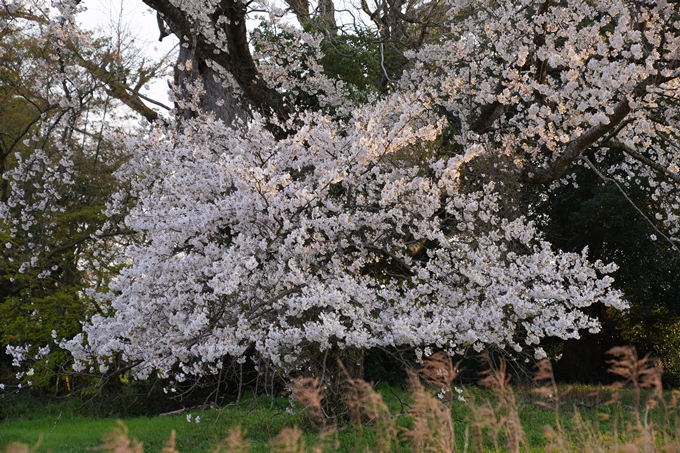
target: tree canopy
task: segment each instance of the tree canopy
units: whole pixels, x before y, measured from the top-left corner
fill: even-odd
[[[611,185],[639,213],[640,234],[653,236],[677,254],[680,166],[677,99],[680,70],[680,3],[675,1],[583,0],[497,2],[493,0],[367,1],[337,11],[332,1],[142,0],[158,14],[161,32],[177,34],[182,50],[175,71],[175,114],[162,119],[137,108],[151,123],[144,132],[125,141],[126,160],[115,171],[120,188],[108,198],[107,215],[122,222],[109,222],[99,233],[122,226],[137,234],[136,241],[116,251],[128,265],[95,299],[107,309],[90,315],[81,333],[61,344],[74,355],[78,370],[95,366],[103,372],[122,359],[140,379],[153,375],[178,379],[219,372],[225,363],[256,359],[287,373],[309,368],[311,359],[332,351],[405,346],[426,355],[434,348],[456,353],[493,346],[545,356],[540,344],[545,337],[578,338],[582,331],[597,332],[600,323],[588,310],[594,303],[625,311],[626,297],[612,279],[618,256],[597,251],[594,260],[582,241],[560,242],[547,234],[545,216],[564,215],[545,208],[558,194],[580,191],[576,169]],[[78,4],[61,0],[49,24],[73,24]],[[51,52],[77,54],[70,33]],[[7,223],[12,201],[2,200],[0,212]],[[44,213],[47,205],[31,202],[25,209]],[[17,18],[18,4],[10,3],[5,16]],[[25,221],[9,228],[10,244]],[[96,67],[79,64],[95,77]],[[60,103],[71,91],[62,90]]]

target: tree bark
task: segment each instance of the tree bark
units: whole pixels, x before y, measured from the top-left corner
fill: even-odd
[[[157,11],[173,33],[179,37],[182,46],[188,45],[194,57],[204,61],[211,61],[229,72],[243,92],[249,105],[266,117],[274,115],[281,120],[287,120],[291,108],[285,103],[282,95],[276,90],[268,86],[259,73],[250,50],[246,25],[247,6],[237,0],[222,0],[211,15],[214,35],[225,37],[227,49],[223,49],[201,32],[195,30],[205,26],[205,24],[195,24],[186,13],[166,0],[143,0],[146,5]],[[228,103],[224,93],[220,93],[215,99],[223,98]]]
[[[188,85],[195,83],[201,83],[205,94],[201,96],[200,108],[204,111],[212,113],[218,118],[230,125],[236,121],[247,121],[249,109],[236,95],[231,87],[225,85],[218,74],[207,64],[205,60],[195,55],[192,49],[181,46],[175,71],[175,84],[181,91],[180,95],[186,95]],[[189,109],[178,109],[181,116],[185,119],[195,117],[196,112]],[[178,70],[181,66],[185,70]]]

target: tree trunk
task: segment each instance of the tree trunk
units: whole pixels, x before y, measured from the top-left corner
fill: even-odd
[[[324,416],[341,421],[349,416],[347,396],[348,396],[347,387],[348,379],[363,379],[365,350],[355,348],[343,348],[334,347],[319,355],[319,360],[312,367],[313,377],[320,378],[325,397],[323,403]]]
[[[247,122],[248,108],[242,104],[241,98],[236,96],[233,89],[224,83],[220,75],[215,71],[202,59],[196,56],[193,49],[181,46],[175,71],[175,83],[180,90],[180,100],[185,100],[188,96],[187,87],[193,83],[201,83],[203,90],[200,100],[200,108],[204,111],[212,113],[219,119],[230,125],[235,121]],[[179,115],[186,119],[196,117],[196,112],[188,108],[177,106]]]

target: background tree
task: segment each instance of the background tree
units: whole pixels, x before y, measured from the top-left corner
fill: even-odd
[[[60,350],[37,354],[38,347],[53,344],[53,338],[70,338],[80,331],[80,323],[92,312],[106,313],[108,308],[98,304],[90,291],[105,291],[109,281],[123,264],[119,249],[126,244],[131,233],[120,221],[121,217],[105,215],[106,205],[113,192],[121,188],[113,173],[125,159],[124,149],[113,142],[113,133],[136,134],[135,128],[122,126],[133,117],[121,110],[120,105],[126,105],[148,120],[155,120],[159,116],[141,100],[140,88],[155,77],[163,67],[162,63],[148,63],[119,52],[122,43],[78,31],[63,4],[61,20],[55,20],[49,6],[38,3],[12,3],[2,3],[0,54],[0,237],[3,258],[0,262],[0,342],[21,347],[32,345],[30,352],[50,364],[42,374],[34,370],[28,380],[51,388],[58,393],[71,390],[69,381],[62,376],[69,358]]]
[[[630,304],[630,309],[623,314],[598,306],[594,307],[603,325],[602,332],[567,342],[555,370],[565,379],[586,381],[607,379],[604,358],[609,348],[625,343],[635,347],[641,355],[648,353],[662,360],[667,382],[677,382],[680,359],[677,353],[679,311],[680,284],[678,280],[680,255],[673,245],[659,236],[657,230],[649,222],[658,208],[657,204],[647,200],[645,188],[635,188],[624,194],[613,181],[605,181],[589,168],[579,168],[571,172],[573,183],[556,189],[551,193],[549,202],[541,204],[547,208],[541,213],[547,237],[563,250],[580,250],[587,247],[594,258],[618,262],[619,268],[615,275],[617,287],[622,290]]]

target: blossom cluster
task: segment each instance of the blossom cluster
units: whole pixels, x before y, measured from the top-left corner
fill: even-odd
[[[300,367],[310,346],[318,350],[383,346],[435,347],[453,352],[494,345],[519,349],[537,345],[545,335],[574,339],[582,329],[598,330],[598,323],[580,310],[598,301],[617,308],[626,307],[608,275],[616,266],[588,262],[586,254],[555,252],[526,217],[504,218],[494,180],[486,181],[480,190],[463,191],[462,168],[488,151],[473,146],[463,155],[439,158],[432,151],[444,125],[433,116],[421,93],[404,93],[354,111],[354,121],[343,123],[321,113],[305,112],[291,120],[298,130],[285,139],[274,138],[261,117],[237,129],[206,117],[184,123],[182,130],[158,131],[155,137],[129,144],[137,149],[134,157],[118,174],[132,186],[139,202],[126,219],[127,226],[143,233],[146,242],[126,250],[133,265],[122,272],[109,297],[114,316],[94,315],[82,334],[66,345],[83,367],[95,356],[106,367],[107,358],[119,354],[128,362],[140,364],[134,370],[141,379],[156,371],[165,376],[179,368],[184,375],[217,372],[226,356],[239,360],[250,351],[284,369]],[[416,162],[408,157],[422,155]]]
[[[371,19],[377,26],[365,47],[388,81],[366,96],[353,96],[349,82],[325,74],[320,43],[338,44],[337,29],[315,34],[309,23],[291,24],[279,4],[231,0],[145,0],[179,36],[183,46],[197,53],[250,110],[247,120],[228,124],[200,107],[204,86],[198,80],[177,103],[197,114],[152,126],[143,137],[130,137],[125,146],[131,158],[118,169],[121,190],[111,198],[108,214],[125,217],[124,225],[141,239],[125,248],[120,257],[130,264],[96,301],[108,307],[87,320],[80,335],[62,343],[76,358],[76,367],[106,369],[115,358],[133,364],[136,377],[176,375],[177,379],[219,371],[227,359],[241,362],[253,354],[288,372],[302,367],[309,351],[397,346],[456,353],[493,346],[544,355],[539,345],[544,337],[577,338],[582,331],[597,332],[599,323],[584,310],[594,303],[625,310],[624,296],[613,287],[614,264],[588,260],[587,250],[565,251],[554,249],[531,219],[535,207],[520,195],[577,183],[565,172],[574,165],[585,165],[606,183],[645,192],[658,212],[648,221],[673,248],[678,240],[680,146],[677,104],[680,72],[680,15],[677,2],[618,0],[511,1],[455,0],[414,2],[412,10],[440,15],[428,23],[407,20],[412,11],[376,12]],[[18,165],[15,173],[29,174],[43,156],[38,152]],[[249,33],[243,22],[265,11],[264,23]],[[398,54],[399,72],[385,66],[386,49]],[[362,1],[362,11],[347,11],[357,21],[372,8]],[[402,17],[399,28],[386,21]],[[414,26],[418,35],[404,38]],[[177,70],[192,71],[184,62]]]

